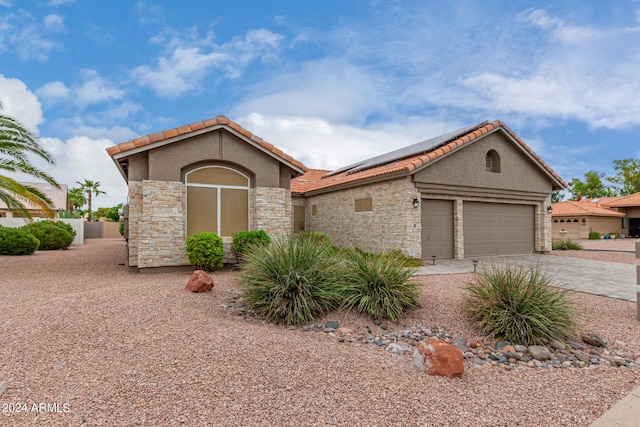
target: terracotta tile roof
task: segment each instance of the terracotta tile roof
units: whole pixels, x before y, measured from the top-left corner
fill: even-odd
[[[230,128],[267,150],[276,156],[306,172],[308,169],[305,165],[288,155],[238,124],[223,116],[219,116],[215,118],[197,122],[160,132],[139,137],[129,141],[107,148],[108,155],[112,156],[123,153],[155,143],[164,141],[204,129],[217,126],[225,126]]]
[[[611,198],[609,198],[605,201],[601,201],[600,204],[604,206],[613,207],[629,207],[640,206],[640,192],[629,195]]]
[[[301,193],[323,189],[335,186],[348,184],[363,180],[391,174],[411,174],[419,168],[447,154],[464,146],[496,129],[501,128],[520,144],[524,150],[528,152],[559,184],[566,188],[566,182],[556,173],[515,134],[501,121],[494,121],[485,124],[473,131],[445,143],[426,152],[416,154],[385,164],[352,173],[346,172],[325,176],[318,180],[316,171],[310,171],[292,180],[291,191]],[[305,180],[304,185],[300,185],[301,180]],[[312,172],[314,176],[307,176]],[[311,186],[310,182],[316,183]]]
[[[552,216],[603,216],[624,217],[625,213],[618,212],[607,208],[601,207],[595,202],[591,202],[590,199],[584,199],[580,201],[564,201],[552,204]]]

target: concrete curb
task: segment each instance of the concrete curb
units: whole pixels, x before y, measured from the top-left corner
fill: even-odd
[[[590,425],[589,427],[637,427],[640,421],[640,417],[639,413],[640,409],[640,387],[636,387],[630,394],[620,401],[604,414]]]
[[[0,381],[0,397],[6,390],[6,382],[4,381]]]

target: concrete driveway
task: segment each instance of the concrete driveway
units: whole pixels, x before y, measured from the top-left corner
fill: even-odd
[[[557,256],[533,254],[535,255],[494,257],[478,259],[477,272],[492,263],[514,262],[526,265],[538,266],[544,271],[552,275],[558,285],[583,292],[631,301],[637,301],[637,291],[636,266],[631,264]],[[424,275],[470,273],[474,272],[474,265],[471,259],[462,260],[436,260],[433,266],[427,261],[425,266],[419,268],[415,275]]]

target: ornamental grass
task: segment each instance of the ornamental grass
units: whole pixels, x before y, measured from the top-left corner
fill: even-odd
[[[397,320],[409,309],[418,307],[418,284],[410,280],[414,271],[398,260],[397,254],[392,252],[379,254],[367,253],[358,249],[345,249],[340,252],[340,256],[344,261],[344,267],[342,291],[343,295],[343,307],[354,308],[360,313],[365,314],[374,319],[382,319]]]
[[[240,280],[245,292],[245,299],[254,311],[269,321],[288,325],[309,323],[317,317],[339,306],[340,295],[339,284],[341,267],[330,255],[332,248],[327,241],[316,239],[299,239],[290,237],[286,239],[271,240],[271,244],[252,246],[245,256],[241,271]]]
[[[575,303],[571,298],[572,291],[554,286],[552,277],[540,271],[538,266],[526,267],[522,264],[507,263],[500,265],[494,263],[476,275],[474,280],[466,285],[469,294],[464,304],[470,315],[483,334],[497,340],[504,340],[523,345],[543,344],[547,340],[565,341],[570,336],[577,325],[574,320],[577,316]]]

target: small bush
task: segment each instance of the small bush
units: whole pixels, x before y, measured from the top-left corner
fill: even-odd
[[[234,249],[235,253],[242,256],[249,250],[250,246],[258,244],[263,245],[268,245],[270,242],[270,238],[264,230],[259,230],[257,231],[252,231],[240,232],[232,234]]]
[[[38,221],[26,225],[23,227],[40,241],[39,250],[52,250],[67,249],[69,245],[73,242],[75,235],[75,231],[68,224],[60,222],[46,220],[48,221]]]
[[[475,280],[467,284],[469,295],[465,301],[465,305],[469,313],[483,333],[497,340],[503,340],[525,345],[542,344],[544,339],[563,341],[569,337],[575,324],[573,319],[576,315],[574,302],[569,298],[571,290],[553,287],[551,277],[541,272],[538,267],[525,268],[521,265],[507,264],[502,267],[494,264],[477,275]]]
[[[246,254],[240,277],[245,293],[245,298],[254,311],[270,322],[283,323],[287,325],[309,323],[319,316],[338,306],[340,296],[339,289],[340,266],[329,256],[330,244],[323,240],[290,238],[274,240],[268,245],[253,245]]]
[[[398,250],[393,250],[388,253],[397,259],[403,266],[411,268],[424,266],[421,260],[408,257]]]
[[[12,228],[0,226],[0,255],[31,255],[39,248],[40,241],[27,230],[23,228]]]
[[[552,249],[555,250],[582,250],[583,248],[579,243],[569,240],[559,240],[552,243]]]
[[[203,232],[188,236],[186,240],[186,250],[189,261],[195,268],[207,271],[211,271],[222,267],[223,263],[224,252],[223,241],[217,234],[210,232]]]
[[[600,237],[600,233],[596,231],[590,231],[588,237],[589,239],[594,240],[598,240]]]
[[[343,285],[341,290],[343,294],[343,306],[350,308],[354,307],[361,313],[366,314],[375,319],[387,318],[391,320],[398,320],[407,309],[419,306],[417,293],[418,289],[418,284],[409,280],[414,270],[406,267],[404,261],[399,261],[397,255],[393,252],[381,254],[375,254],[367,253],[357,249],[340,251],[345,261],[345,271],[343,275]]]

